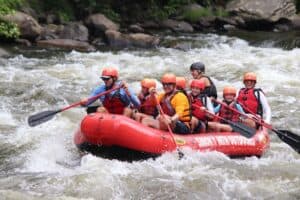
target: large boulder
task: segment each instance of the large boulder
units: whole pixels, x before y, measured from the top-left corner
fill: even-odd
[[[158,45],[160,41],[159,38],[146,34],[140,33],[128,34],[124,34],[117,31],[109,30],[108,30],[105,32],[106,38],[110,46],[117,47],[129,47],[131,46],[145,48],[150,48]]]
[[[118,31],[119,29],[119,25],[115,23],[108,19],[105,15],[101,14],[97,13],[99,14],[94,14],[89,16],[85,21],[86,25],[91,29],[94,34],[95,35],[99,35],[103,34],[106,30],[111,30]]]
[[[166,19],[168,20],[165,20],[161,22],[161,26],[164,28],[170,29],[174,32],[182,32],[189,33],[194,31],[193,27],[188,23],[183,21],[179,21],[170,19]]]
[[[17,25],[20,30],[21,35],[20,36],[21,38],[25,38],[30,40],[34,40],[41,34],[42,28],[36,20],[32,17],[22,12],[17,11],[13,13],[8,15],[2,16],[1,19],[7,21],[17,24]]]
[[[237,16],[242,19],[237,22],[239,26],[248,26],[251,30],[251,26],[254,26],[253,28],[259,28],[255,26],[255,24],[264,30],[263,24],[266,28],[282,19],[289,19],[296,14],[296,8],[293,0],[238,0],[234,0],[229,2],[226,8],[227,11],[232,14]]]
[[[59,38],[64,39],[69,39],[81,41],[88,41],[89,37],[89,33],[87,28],[83,25],[80,23],[73,22],[66,25],[60,33],[59,36]]]
[[[87,52],[89,51],[93,51],[96,49],[88,43],[74,40],[66,39],[53,39],[51,40],[41,40],[37,41],[37,44],[39,47],[52,48],[50,47],[59,48],[70,50],[75,50]]]

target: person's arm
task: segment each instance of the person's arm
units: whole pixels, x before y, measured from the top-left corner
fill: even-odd
[[[208,111],[213,112],[211,113],[215,113],[215,111],[212,103],[209,97],[206,97],[206,101],[207,105],[206,106]]]
[[[219,113],[221,106],[220,104],[218,105],[214,108],[214,113]]]
[[[140,104],[140,100],[138,98],[131,89],[132,88],[128,88],[128,92],[129,92],[127,95],[130,101],[134,106],[135,108],[139,108],[141,103]]]
[[[236,109],[241,113],[245,114],[245,113],[241,105],[237,103],[236,104]]]
[[[92,92],[88,98],[82,100],[82,104],[80,105],[84,106],[88,106],[94,102],[98,99],[102,100],[100,99],[102,98],[98,98],[87,101],[88,99],[101,93],[105,91],[105,86],[103,85],[99,85],[101,86],[97,86]]]
[[[271,123],[271,109],[263,92],[259,91],[260,92],[259,96],[260,94],[260,102],[262,106],[263,112],[264,121],[268,123]]]

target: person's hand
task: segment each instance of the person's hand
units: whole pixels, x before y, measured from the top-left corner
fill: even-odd
[[[125,91],[128,96],[130,96],[130,93],[128,89],[128,84],[124,81],[122,81],[121,84],[122,87]]]
[[[86,106],[88,99],[89,98],[82,98],[80,102],[81,107],[82,106]]]

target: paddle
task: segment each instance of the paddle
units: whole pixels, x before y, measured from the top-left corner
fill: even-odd
[[[156,98],[156,102],[157,106],[158,109],[160,114],[161,114],[165,121],[166,119],[166,118],[163,110],[157,99],[157,95],[155,98]],[[170,135],[172,139],[174,144],[175,144],[176,147],[177,145],[174,138],[174,134],[169,124],[167,124],[168,132]]]
[[[276,133],[279,138],[284,142],[286,143],[297,152],[300,153],[300,136],[290,131],[286,130],[278,130],[273,128],[272,125],[269,124],[263,121],[263,119],[259,119],[250,117],[246,114],[242,113],[235,109],[231,107],[224,103],[214,99],[212,99],[213,101],[222,105],[230,109],[235,112],[239,113],[239,114],[251,119],[252,120],[261,125],[271,130]],[[246,111],[255,116],[257,115],[255,114],[246,107],[245,108],[243,107]]]
[[[49,111],[45,111],[29,116],[28,121],[29,126],[33,127],[40,124],[45,122],[48,121],[53,118],[55,114],[59,113],[74,107],[81,105],[81,101],[76,103],[75,103],[63,108],[56,110]],[[89,101],[99,98],[101,96],[111,92],[120,88],[124,86],[121,86],[123,85],[116,87],[106,91],[94,96],[86,100]]]
[[[207,110],[203,110],[207,113],[221,120],[222,120],[231,126],[234,132],[237,132],[241,134],[241,135],[247,137],[245,138],[250,138],[254,136],[256,132],[256,129],[249,127],[239,122],[234,122],[226,119],[220,116],[216,115],[211,112]]]

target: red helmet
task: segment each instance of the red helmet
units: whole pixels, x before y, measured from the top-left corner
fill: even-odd
[[[186,79],[183,77],[176,77],[176,87],[180,88],[181,89],[187,88],[186,87]]]
[[[243,80],[244,82],[250,80],[251,81],[255,81],[256,82],[257,81],[256,74],[253,72],[248,72],[244,74]]]
[[[236,89],[234,87],[230,86],[226,86],[225,88],[224,86],[223,93],[223,97],[226,95],[231,95],[229,94],[236,96]]]
[[[193,87],[197,88],[201,90],[204,90],[205,88],[205,83],[203,81],[196,79],[192,80],[192,81],[190,85],[191,89]]]
[[[154,87],[155,88],[156,87],[156,83],[154,79],[150,79],[146,78],[141,81],[141,86],[150,89],[148,88]]]
[[[161,82],[164,83],[172,83],[176,84],[176,76],[174,74],[168,73],[166,74],[164,74],[161,79]]]
[[[112,67],[105,67],[102,71],[102,76],[100,77],[114,77],[118,78],[118,70]]]

